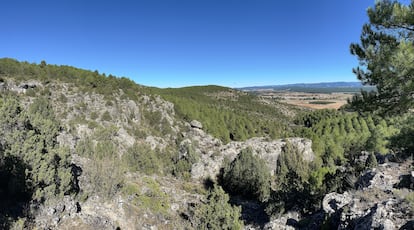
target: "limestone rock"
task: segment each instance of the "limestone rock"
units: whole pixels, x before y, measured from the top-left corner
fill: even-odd
[[[394,163],[386,163],[378,165],[375,169],[366,171],[358,180],[358,190],[351,190],[343,194],[331,193],[325,196],[322,203],[324,212],[336,221],[332,226],[338,226],[336,229],[412,229],[405,227],[410,226],[410,222],[413,218],[413,214],[410,210],[409,204],[399,195],[399,191],[392,187],[400,181],[402,175],[406,175],[410,172],[411,162],[402,164]]]
[[[300,216],[298,213],[294,212],[289,212],[277,218],[272,220],[263,227],[264,230],[292,230],[297,229],[298,219],[299,221]]]
[[[249,147],[253,150],[253,154],[264,160],[272,176],[276,172],[277,160],[287,142],[289,142],[293,145],[295,145],[302,154],[305,160],[311,161],[315,158],[311,147],[312,143],[310,140],[302,138],[292,138],[276,140],[269,140],[265,138],[252,138],[242,142],[240,141],[233,141],[223,146],[219,140],[213,138],[209,135],[205,134],[202,130],[193,128],[190,132],[184,135],[193,143],[197,143],[196,151],[199,151],[201,156],[200,161],[193,165],[191,172],[194,179],[216,178],[221,168],[225,158],[231,161],[235,159],[240,152],[242,150]]]
[[[194,128],[199,129],[203,129],[202,123],[196,120],[194,120],[190,122],[191,127]]]
[[[384,163],[376,168],[366,171],[359,179],[357,183],[358,187],[361,189],[377,188],[383,191],[391,191],[395,185],[400,181],[398,174],[399,170],[399,165],[396,163]]]
[[[351,196],[346,192],[342,194],[339,194],[334,192],[326,195],[325,196],[322,203],[322,207],[325,212],[325,213],[332,214],[334,213],[344,206],[350,203],[351,201]]]

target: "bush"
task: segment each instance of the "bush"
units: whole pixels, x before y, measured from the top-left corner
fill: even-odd
[[[277,162],[275,189],[272,193],[267,206],[267,212],[271,215],[275,213],[282,212],[293,209],[305,212],[309,209],[314,209],[318,202],[314,200],[311,189],[312,187],[309,181],[311,173],[309,163],[304,160],[300,151],[288,141],[283,149],[283,151],[280,155]],[[321,173],[325,175],[325,172]]]
[[[370,169],[374,168],[378,166],[377,160],[375,155],[372,151],[368,156],[367,161],[366,159],[365,167],[369,169]]]
[[[74,192],[73,183],[75,179],[71,172],[70,159],[70,153],[68,149],[60,148],[57,143],[57,136],[60,128],[59,124],[56,120],[51,106],[46,98],[42,97],[37,98],[26,110],[22,110],[17,99],[12,96],[5,98],[0,105],[0,141],[2,149],[7,157],[21,159],[23,165],[27,165],[25,170],[25,178],[23,178],[28,188],[33,191],[33,200],[36,202],[41,202],[50,199]]]
[[[230,193],[238,195],[242,195],[249,198],[254,198],[263,201],[267,200],[269,196],[270,192],[270,173],[268,168],[263,160],[253,156],[252,149],[248,148],[241,151],[235,160],[229,164],[225,165],[223,175],[223,179],[222,183],[225,189],[229,191]]]
[[[219,230],[224,229],[243,229],[243,223],[240,219],[241,215],[241,208],[233,206],[228,203],[229,197],[220,186],[215,185],[213,189],[208,193],[206,202],[205,202],[197,206],[195,212],[194,219],[195,228],[200,229],[215,229]]]
[[[199,162],[198,161],[200,157],[196,152],[192,144],[188,143],[186,144],[181,146],[179,150],[179,155],[178,155],[174,165],[173,174],[177,177],[181,177],[185,179],[189,179],[191,176],[190,171],[191,173],[192,165],[197,162]]]
[[[101,116],[101,120],[104,121],[111,121],[112,119],[112,118],[109,112],[107,111],[105,111]]]
[[[152,151],[150,147],[146,145],[135,144],[134,146],[130,147],[127,151],[123,156],[124,161],[130,171],[139,171],[149,175],[155,173],[159,173],[162,167],[162,164],[155,151]]]
[[[401,121],[403,124],[399,133],[391,138],[390,143],[390,147],[400,153],[400,157],[404,158],[408,158],[414,154],[414,141],[413,143],[414,137],[414,116],[411,115],[411,116]]]

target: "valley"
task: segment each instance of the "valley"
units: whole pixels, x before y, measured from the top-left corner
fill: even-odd
[[[353,94],[349,93],[343,93],[339,92],[331,93],[320,93],[298,92],[276,91],[272,91],[268,92],[264,91],[258,92],[254,92],[265,100],[273,100],[300,107],[304,108],[315,109],[338,109],[347,103],[348,100],[352,98]]]

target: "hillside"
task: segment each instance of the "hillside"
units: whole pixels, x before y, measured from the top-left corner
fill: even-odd
[[[305,111],[277,101],[267,100],[249,93],[219,86],[206,86],[171,89],[152,88],[139,85],[128,79],[72,67],[22,62],[7,58],[0,60],[0,228],[7,229],[275,229],[303,228],[308,229],[354,225],[363,219],[365,228],[386,226],[390,222],[396,227],[406,226],[413,219],[412,163],[409,159],[412,150],[406,138],[413,120],[410,113],[387,119],[375,115],[333,110]],[[329,207],[324,203],[328,198],[339,203],[339,198],[331,194],[345,194],[347,201],[340,206],[352,209]],[[363,191],[379,196],[355,208],[352,204],[362,196]],[[393,206],[393,212],[381,211],[384,205]],[[344,223],[338,216],[353,216]],[[384,221],[374,220],[374,216],[379,214]],[[381,184],[381,177],[390,178]],[[367,212],[375,207],[378,212]],[[355,209],[355,215],[348,214]]]

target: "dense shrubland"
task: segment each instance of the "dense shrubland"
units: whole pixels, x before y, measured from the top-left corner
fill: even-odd
[[[17,95],[9,94],[1,94],[0,101],[0,167],[0,176],[1,180],[0,191],[1,195],[0,204],[0,223],[7,224],[9,220],[30,213],[29,203],[38,205],[48,201],[52,201],[65,195],[77,193],[77,187],[76,180],[71,170],[70,155],[69,149],[60,147],[57,143],[56,139],[59,132],[60,126],[59,122],[55,119],[53,111],[47,99],[42,97],[38,98],[27,108],[23,107]],[[15,210],[7,208],[8,206],[14,207]],[[2,226],[2,228],[7,228],[7,226]]]

